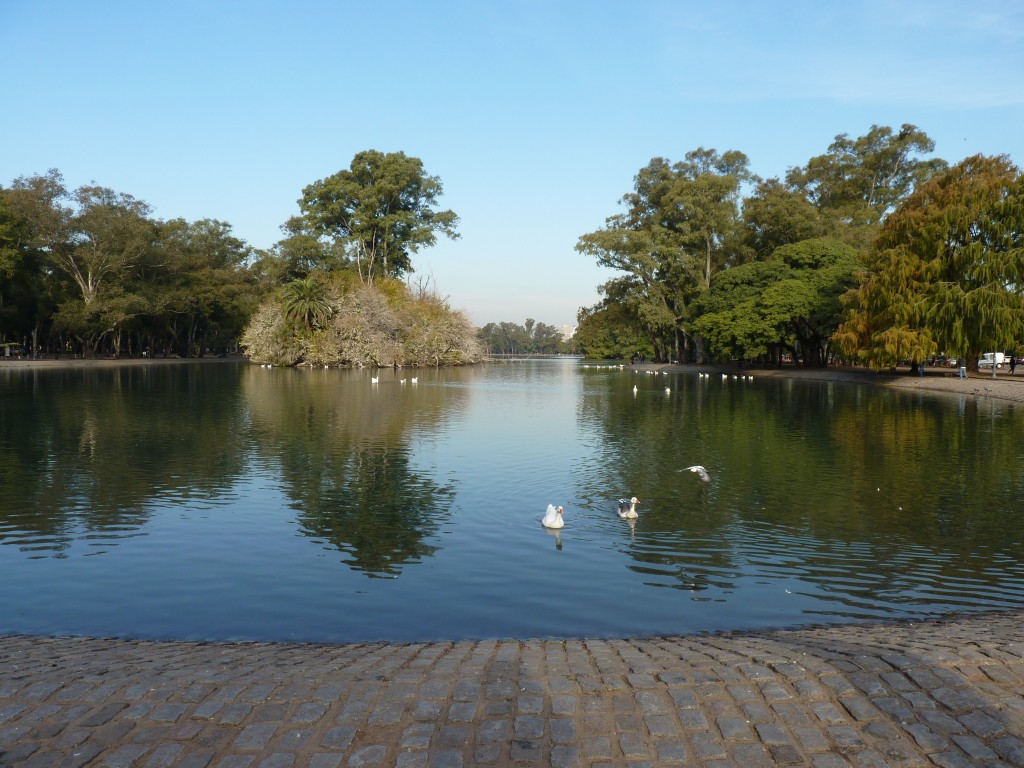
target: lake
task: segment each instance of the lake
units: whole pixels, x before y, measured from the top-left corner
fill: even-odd
[[[512,362],[458,369],[381,371],[376,385],[368,371],[268,369],[242,363],[179,364],[63,369],[0,369],[0,633],[69,634],[190,640],[415,641],[498,638],[626,637],[934,616],[950,612],[1022,607],[1024,600],[1024,421],[1018,404],[810,381],[657,375],[567,359]],[[565,527],[556,534],[538,523],[548,503],[564,506]],[[641,501],[636,522],[619,519],[618,499],[636,495]],[[707,466],[708,484],[684,467]]]

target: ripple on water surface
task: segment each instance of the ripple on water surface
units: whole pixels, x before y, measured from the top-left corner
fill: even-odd
[[[403,371],[383,371],[373,386],[366,371],[293,371],[229,365],[136,372],[0,373],[5,405],[0,414],[5,491],[0,504],[0,631],[213,639],[420,640],[497,637],[629,636],[932,615],[946,611],[1020,607],[1024,602],[1023,423],[1017,410],[833,385],[644,376],[617,367],[585,368],[572,361],[535,361],[455,370],[419,371],[417,385],[399,384]],[[548,502],[565,506],[565,529],[547,532],[538,522]],[[617,517],[618,498],[640,496],[640,517],[631,523]],[[682,470],[693,463],[709,467],[711,483]]]

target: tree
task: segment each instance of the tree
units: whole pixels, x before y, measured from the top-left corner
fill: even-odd
[[[815,207],[834,220],[834,225],[844,229],[862,245],[866,245],[877,232],[881,221],[917,187],[944,170],[948,166],[942,159],[922,159],[918,156],[934,151],[934,142],[914,125],[904,124],[896,134],[890,127],[873,125],[867,134],[851,141],[847,134],[837,135],[825,154],[812,158],[805,167],[791,169],[787,175],[788,185],[804,194]]]
[[[148,219],[151,210],[147,204],[129,195],[98,186],[82,186],[73,194],[78,207],[76,215],[70,220],[71,242],[58,243],[53,253],[55,264],[70,276],[80,290],[83,303],[89,305],[95,300],[106,283],[115,283],[139,262],[145,252],[153,246],[155,235],[153,222]]]
[[[426,175],[421,160],[401,153],[389,153],[370,150],[357,153],[349,168],[307,186],[298,202],[302,213],[285,226],[291,234],[306,233],[324,242],[329,251],[338,247],[354,265],[361,279],[369,285],[380,276],[400,277],[413,270],[410,255],[422,247],[433,245],[439,232],[455,240],[458,217],[450,210],[438,211],[435,207],[443,191],[439,177]],[[308,258],[323,259],[323,252],[316,254],[306,243],[299,250]]]
[[[915,191],[887,220],[858,287],[847,296],[848,315],[835,337],[846,352],[881,370],[908,358],[917,363],[937,351],[958,354],[975,370],[980,351],[1008,348],[1024,337],[1024,177],[1006,156],[988,157],[978,155],[965,160]]]
[[[706,338],[713,355],[726,359],[746,359],[767,356],[777,364],[783,349],[792,349],[795,358],[812,367],[823,367],[827,362],[827,343],[842,318],[841,296],[855,284],[855,274],[862,264],[857,251],[848,245],[830,239],[812,239],[777,248],[768,260],[747,264],[718,273],[710,291],[695,302],[693,328]]]
[[[303,326],[306,332],[310,333],[316,328],[322,327],[334,313],[334,308],[328,297],[325,286],[315,277],[295,280],[285,285],[281,292],[282,304],[282,314],[286,320]]]
[[[777,179],[773,178],[759,183],[751,196],[744,200],[743,209],[744,242],[758,260],[768,258],[775,249],[781,246],[826,235],[832,227],[828,219],[799,191],[785,185]]]
[[[683,348],[694,340],[686,325],[689,304],[708,287],[715,271],[739,262],[739,191],[742,183],[751,179],[746,156],[733,150],[723,153],[702,148],[687,153],[684,161],[674,164],[663,158],[655,158],[634,177],[634,190],[621,199],[626,211],[608,218],[604,229],[581,236],[576,249],[597,259],[598,263],[626,273],[603,287],[608,299],[624,301],[646,330],[660,360],[683,358]]]
[[[563,350],[563,341],[559,328],[528,317],[523,326],[511,322],[489,323],[478,330],[477,334],[480,341],[490,354],[556,354]]]
[[[174,345],[181,356],[202,356],[208,347],[226,348],[237,340],[254,307],[256,299],[254,276],[247,267],[252,250],[245,242],[233,235],[231,224],[217,220],[205,219],[190,223],[179,217],[159,226],[161,258],[159,268],[146,274],[151,304],[162,318],[168,341]]]
[[[637,317],[622,303],[613,302],[588,308],[581,308],[577,317],[578,324],[575,336],[578,351],[590,359],[625,359],[638,353],[646,357],[651,357],[654,351]]]
[[[45,270],[45,255],[32,244],[31,225],[12,203],[13,192],[0,187],[0,341],[14,339],[20,342],[31,339],[30,346],[35,351],[37,337],[53,311],[53,292],[56,286]]]

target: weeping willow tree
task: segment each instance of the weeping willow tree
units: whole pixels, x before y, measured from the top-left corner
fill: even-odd
[[[918,189],[887,219],[860,284],[846,296],[848,314],[834,337],[844,352],[879,370],[907,359],[919,364],[926,356],[941,351],[967,359],[969,368],[976,369],[980,352],[1015,346],[1024,336],[1024,175],[1006,156],[988,157],[979,155],[967,159]]]

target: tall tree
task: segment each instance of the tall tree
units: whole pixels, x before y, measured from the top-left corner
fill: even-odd
[[[451,210],[436,210],[437,201],[442,193],[442,185],[438,177],[426,174],[421,160],[401,152],[389,153],[370,150],[357,153],[349,168],[307,186],[299,203],[301,216],[285,225],[291,233],[309,232],[332,247],[339,246],[355,266],[361,279],[371,285],[378,276],[400,277],[413,270],[410,255],[422,247],[433,245],[439,233],[455,239],[458,218]]]
[[[743,207],[744,242],[756,259],[767,259],[777,247],[819,237],[827,236],[831,228],[829,221],[803,193],[773,178],[759,183],[752,195],[744,200]]]
[[[695,303],[694,329],[706,338],[714,355],[725,359],[769,356],[777,363],[782,349],[790,349],[797,360],[810,367],[822,367],[827,363],[829,339],[842,319],[841,296],[856,283],[855,274],[862,264],[858,252],[849,245],[829,239],[818,238],[778,247],[768,260],[746,264],[717,274],[711,289]]]
[[[904,124],[897,133],[891,127],[875,125],[863,136],[851,140],[847,134],[837,135],[825,154],[814,157],[805,166],[791,169],[787,175],[788,185],[804,194],[810,202],[863,244],[867,244],[876,233],[883,218],[917,187],[945,169],[948,165],[941,159],[923,159],[923,155],[934,152],[934,143],[925,132],[910,124]]]
[[[233,235],[231,224],[217,220],[204,219],[191,223],[179,218],[160,224],[160,263],[158,270],[146,275],[151,305],[160,310],[168,340],[182,357],[202,356],[208,347],[227,348],[238,338],[255,304],[254,274],[247,268],[252,250],[245,242]]]
[[[607,218],[604,229],[581,236],[576,248],[604,265],[626,273],[605,286],[606,298],[621,297],[649,333],[658,359],[683,358],[683,348],[693,338],[686,325],[689,303],[707,289],[715,272],[740,260],[739,241],[740,184],[753,179],[748,170],[748,160],[741,152],[729,151],[722,154],[702,147],[687,154],[682,162],[672,164],[664,158],[655,158],[635,176],[633,191],[620,200],[627,211]]]
[[[929,354],[941,351],[967,359],[969,367],[976,369],[979,352],[1013,347],[1024,335],[1024,177],[1006,156],[988,157],[980,155],[968,158],[915,192],[888,218],[859,287],[848,295],[849,314],[835,336],[844,350],[876,368],[888,368],[907,358],[919,363]]]

